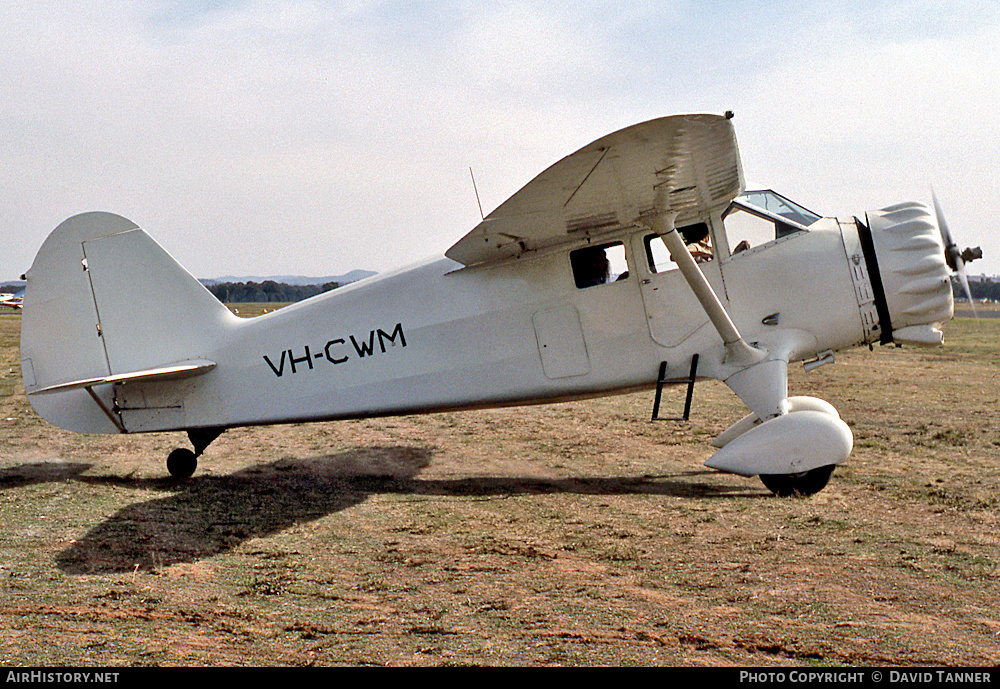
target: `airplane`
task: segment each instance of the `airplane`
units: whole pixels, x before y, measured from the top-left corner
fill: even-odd
[[[695,380],[722,380],[750,410],[716,439],[706,466],[746,477],[757,476],[776,495],[812,494],[822,489],[853,449],[853,433],[830,403],[815,398],[788,395],[787,366],[801,361],[807,371],[832,362],[836,351],[878,343],[940,345],[942,324],[954,314],[949,273],[965,271],[939,206],[904,202],[857,217],[824,218],[768,189],[746,190],[731,113],[670,115],[631,126],[602,137],[550,166],[481,221],[441,256],[355,283],[250,320],[235,316],[133,222],[111,213],[89,212],[65,220],[45,240],[27,275],[21,342],[23,380],[32,407],[51,424],[82,433],[185,431],[193,447],[172,450],[166,468],[177,480],[191,477],[208,445],[228,428],[559,402],[653,389],[675,384],[688,385],[688,406]]]
[[[23,298],[24,290],[21,290],[16,293],[0,293],[0,306],[4,306],[17,309],[21,309],[23,306]]]

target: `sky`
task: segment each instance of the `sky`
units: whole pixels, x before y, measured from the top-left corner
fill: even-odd
[[[546,167],[606,133],[649,119],[677,113],[733,111],[745,176],[827,216],[852,216],[908,199],[929,202],[934,188],[959,245],[982,245],[985,258],[969,266],[970,274],[1000,274],[1000,240],[993,224],[1000,187],[1000,2],[915,0],[741,1],[408,2],[291,0],[82,0],[72,3],[37,0],[0,7],[0,234],[0,281],[20,277],[49,232],[70,215],[93,210],[113,211],[139,224],[196,277],[291,274],[325,276],[360,269],[383,271],[442,253],[481,220],[469,168],[487,214]]]

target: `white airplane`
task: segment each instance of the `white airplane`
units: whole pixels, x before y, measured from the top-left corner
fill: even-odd
[[[787,396],[787,367],[803,361],[807,371],[833,361],[834,351],[872,343],[941,344],[941,324],[952,317],[953,305],[946,245],[955,251],[941,215],[916,202],[900,204],[856,218],[822,218],[768,190],[746,193],[731,115],[678,115],[644,122],[605,136],[549,167],[438,258],[362,281],[253,319],[237,318],[134,223],[110,213],[87,213],[67,219],[48,236],[28,273],[21,344],[24,385],[35,411],[59,427],[85,433],[129,433],[186,430],[194,449],[178,448],[166,460],[173,477],[189,478],[209,443],[230,427],[393,415],[552,402],[657,388],[667,384],[721,379],[746,403],[751,413],[718,437],[708,467],[760,479],[777,495],[816,493],[852,451],[853,434],[831,405],[816,398]]]
[[[0,293],[0,306],[4,306],[12,308],[19,309],[23,307],[23,297],[24,289],[17,293]]]

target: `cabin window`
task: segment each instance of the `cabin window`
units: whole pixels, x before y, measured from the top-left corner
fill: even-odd
[[[580,288],[586,288],[627,279],[629,274],[623,242],[616,242],[609,244],[579,249],[570,253],[570,257],[576,286]]]
[[[820,219],[820,216],[769,190],[748,193],[734,201],[724,215],[724,225],[731,253],[735,255],[750,249],[798,232],[808,231],[808,226]]]
[[[724,224],[730,247],[730,253],[734,255],[776,239],[776,223],[736,207],[731,210],[724,218]]]
[[[704,222],[677,228],[693,258],[699,263],[712,260],[714,256],[708,225]],[[668,250],[661,236],[653,233],[644,237],[648,265],[651,273],[660,273],[676,269],[677,265],[671,258]]]

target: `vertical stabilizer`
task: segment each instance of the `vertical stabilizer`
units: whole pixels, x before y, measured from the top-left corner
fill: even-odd
[[[110,411],[114,406],[112,384],[32,395],[36,391],[83,380],[128,374],[195,359],[208,359],[224,331],[238,319],[141,229],[123,217],[107,213],[87,213],[67,219],[48,236],[27,275],[21,338],[22,369],[26,391],[33,406],[45,419],[61,427],[80,432],[116,432],[122,429]]]

